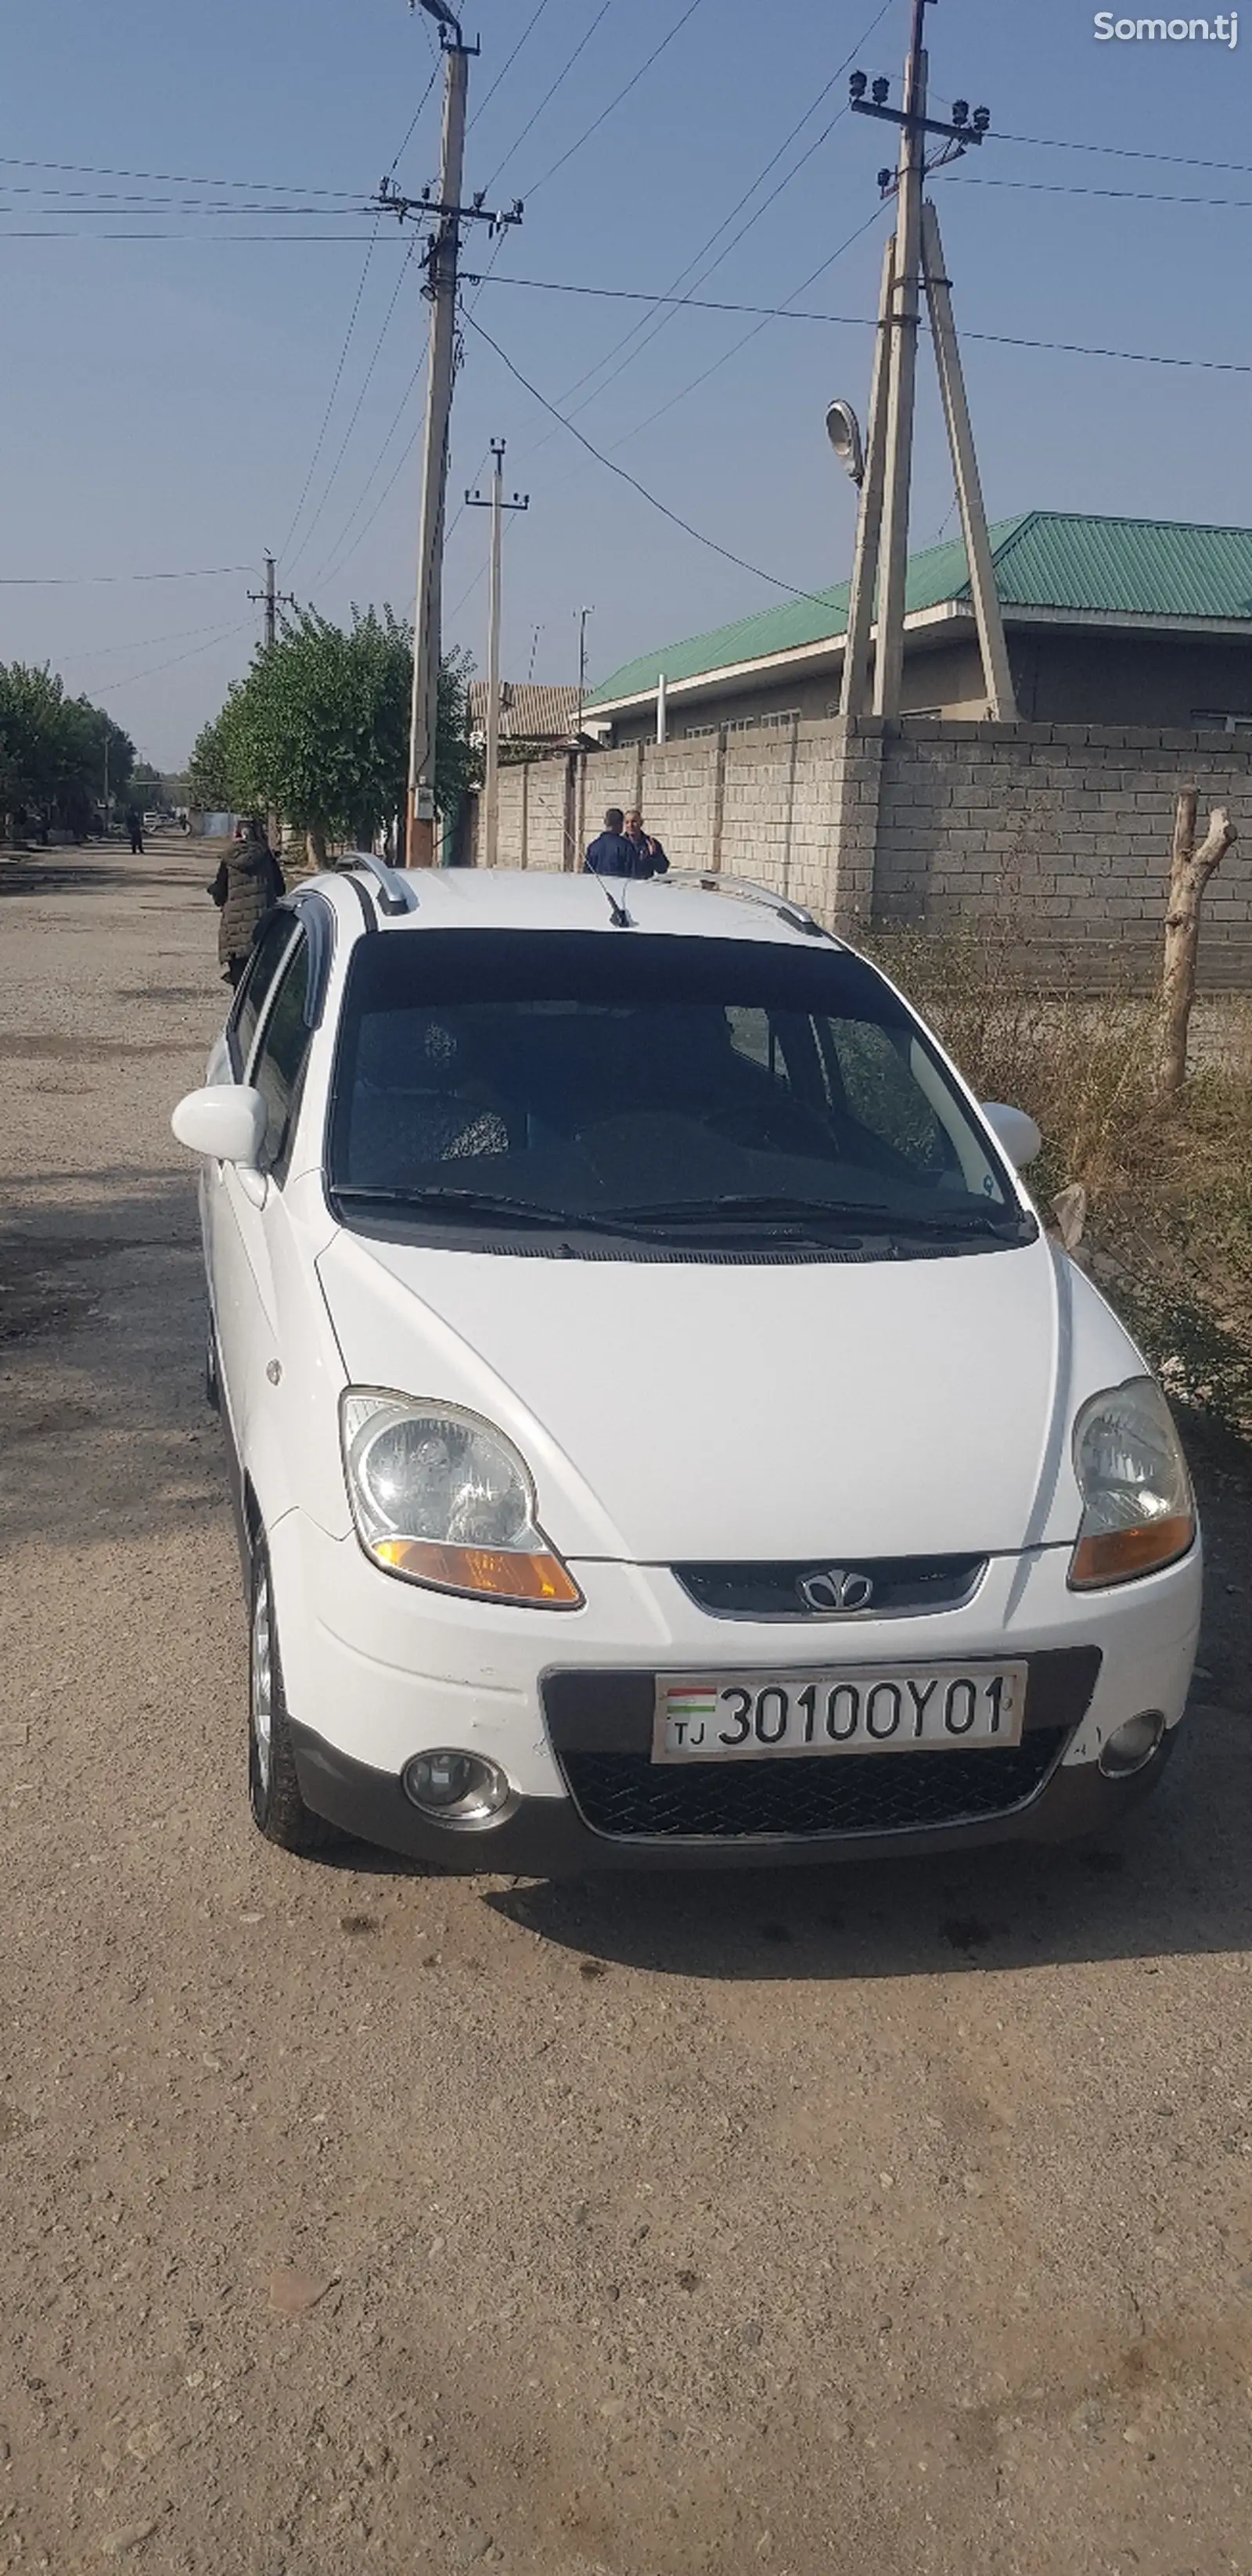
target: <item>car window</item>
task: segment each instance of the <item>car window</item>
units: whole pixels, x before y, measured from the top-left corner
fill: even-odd
[[[284,910],[269,921],[250,956],[249,962],[239,986],[228,1025],[228,1044],[236,1078],[242,1078],[255,1033],[276,975],[296,929],[295,916]]]
[[[1024,1220],[1004,1165],[980,1133],[919,1020],[878,973],[845,950],[734,940],[444,930],[359,943],[350,966],[334,1069],[327,1167],[331,1192],[471,1218],[484,1205],[545,1223],[660,1217],[670,1224],[724,1219],[763,1234],[804,1216],[849,1220],[868,1239],[911,1224],[929,1241],[1021,1240]]]
[[[251,1081],[266,1103],[267,1126],[260,1164],[281,1181],[285,1174],[300,1083],[312,1036],[305,1018],[310,972],[310,955],[308,939],[302,930],[279,982],[251,1071]]]
[[[827,1045],[837,1068],[838,1082],[849,1116],[921,1174],[951,1169],[957,1160],[952,1141],[936,1107],[917,1079],[917,1045],[909,1030],[834,1018],[827,1022]]]

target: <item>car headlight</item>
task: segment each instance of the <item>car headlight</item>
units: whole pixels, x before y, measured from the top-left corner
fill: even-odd
[[[1074,1468],[1085,1508],[1068,1578],[1071,1588],[1108,1586],[1134,1579],[1171,1563],[1191,1549],[1197,1531],[1189,1473],[1165,1399],[1152,1379],[1141,1377],[1098,1395],[1083,1406],[1076,1420],[1073,1445]]]
[[[523,1460],[503,1434],[471,1413],[381,1390],[349,1389],[340,1398],[340,1429],[347,1489],[357,1533],[367,1553],[383,1569],[402,1578],[447,1591],[545,1607],[580,1607],[583,1595],[536,1523],[534,1485]]]

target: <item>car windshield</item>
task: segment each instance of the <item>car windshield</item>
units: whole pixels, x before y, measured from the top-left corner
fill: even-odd
[[[789,942],[645,934],[607,926],[598,932],[416,930],[361,940],[352,958],[341,1021],[328,1141],[328,1186],[347,1222],[378,1226],[389,1210],[445,1241],[448,1228],[613,1231],[663,1238],[861,1244],[892,1235],[979,1249],[1034,1236],[1003,1165],[982,1139],[919,1022],[872,967],[832,944],[803,950]]]

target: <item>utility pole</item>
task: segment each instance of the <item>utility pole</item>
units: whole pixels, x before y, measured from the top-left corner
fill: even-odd
[[[851,578],[840,712],[846,721],[865,712],[869,676],[868,657],[878,569],[883,503],[887,421],[885,392],[889,369],[895,247],[894,237],[889,239],[885,249],[871,389],[868,435]]]
[[[880,192],[897,197],[897,222],[885,265],[864,480],[862,486],[841,704],[845,716],[861,712],[875,589],[879,590],[873,691],[875,713],[892,720],[901,709],[917,349],[924,273],[983,658],[988,703],[993,713],[1013,714],[1013,695],[960,364],[933,208],[924,205],[925,177],[983,141],[990,127],[990,111],[955,100],[950,120],[929,118],[925,12],[936,0],[911,0],[912,17],[901,111],[888,105],[890,82],[856,72],[849,83],[852,111],[887,121],[901,130],[897,169],[878,171]],[[928,165],[926,155],[928,136],[940,138],[945,148]]]
[[[490,442],[494,464],[490,496],[466,491],[466,505],[490,508],[492,514],[488,638],[486,757],[483,809],[484,837],[484,864],[491,869],[498,864],[501,592],[503,519],[505,509],[524,511],[529,508],[529,496],[514,494],[506,503],[503,488],[504,440]]]
[[[292,595],[278,593],[276,587],[276,568],[274,558],[267,550],[264,557],[264,588],[260,591],[247,593],[250,602],[261,605],[263,609],[263,640],[267,651],[276,642],[277,611],[280,606],[295,608],[297,603]]]
[[[441,638],[442,563],[449,433],[455,364],[456,315],[462,223],[473,219],[487,222],[493,236],[504,226],[521,221],[520,200],[508,214],[488,214],[483,191],[468,206],[461,204],[469,61],[479,48],[464,41],[459,21],[445,0],[421,0],[421,6],[437,21],[446,68],[438,200],[428,187],[418,199],[405,198],[384,178],[375,203],[402,223],[411,215],[431,220],[424,292],[430,304],[426,406],[423,444],[406,827],[406,864],[434,865],[435,778]]]
[[[580,738],[582,733],[587,671],[586,642],[587,623],[594,610],[591,606],[582,606],[576,613],[579,623],[578,703],[576,732]]]
[[[923,41],[926,0],[913,0],[913,19],[904,86],[904,113],[899,152],[896,246],[892,294],[892,331],[887,393],[886,443],[882,539],[883,558],[875,680],[875,713],[895,717],[900,711],[918,326],[922,196],[924,181],[924,135],[917,122],[926,116],[928,69]]]
[[[950,281],[945,273],[938,215],[932,203],[923,207],[923,265],[941,393],[949,440],[991,720],[1015,722],[1016,703],[959,350],[952,311]]]

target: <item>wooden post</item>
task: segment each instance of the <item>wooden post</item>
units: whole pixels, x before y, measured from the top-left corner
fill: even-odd
[[[1161,1066],[1161,1091],[1167,1096],[1177,1095],[1186,1079],[1189,1024],[1195,997],[1201,904],[1207,883],[1238,836],[1225,808],[1212,808],[1208,831],[1202,845],[1196,849],[1198,790],[1188,785],[1178,795],[1174,833],[1169,901],[1166,919],[1162,993],[1164,1026]]]

